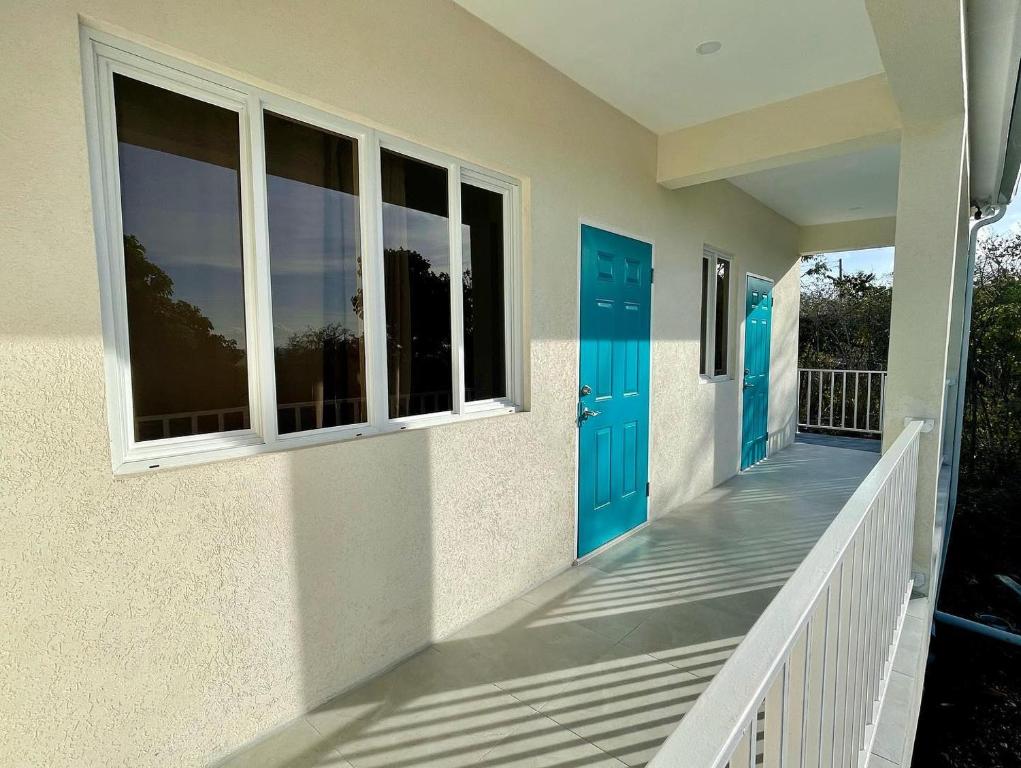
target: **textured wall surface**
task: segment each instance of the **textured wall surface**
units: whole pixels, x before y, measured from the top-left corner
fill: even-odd
[[[654,305],[652,511],[657,515],[737,471],[739,437],[738,384],[698,382],[699,276],[703,241],[734,254],[740,286],[746,269],[777,278],[770,430],[782,443],[793,419],[798,291],[797,228],[725,182],[672,193],[655,185],[656,137],[448,2],[302,2],[55,0],[5,4],[0,32],[0,161],[4,182],[0,187],[0,481],[2,488],[0,683],[0,765],[176,766],[205,764],[566,567],[573,560],[574,522],[578,217],[654,239],[657,276]],[[115,480],[110,472],[97,269],[92,225],[78,43],[79,18],[291,96],[522,178],[525,186],[526,300],[529,318],[530,412],[479,421]]]

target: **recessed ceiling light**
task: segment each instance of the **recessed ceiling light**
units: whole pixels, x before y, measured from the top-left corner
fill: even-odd
[[[715,40],[711,40],[709,41],[705,41],[697,45],[695,49],[696,53],[700,55],[709,55],[718,52],[722,47],[722,42]]]

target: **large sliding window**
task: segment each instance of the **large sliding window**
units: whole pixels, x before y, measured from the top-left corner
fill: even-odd
[[[519,212],[519,187],[515,180],[90,30],[82,30],[104,320],[113,461],[116,471],[135,471],[367,435],[516,410],[521,399]]]
[[[731,265],[730,257],[706,245],[703,251],[701,275],[701,322],[700,345],[700,375],[709,380],[723,380],[729,378]]]

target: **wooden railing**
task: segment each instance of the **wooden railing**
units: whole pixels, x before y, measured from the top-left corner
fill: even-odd
[[[855,433],[876,434],[882,432],[887,371],[874,370],[814,369],[798,368],[798,427],[802,429],[820,429]]]
[[[865,765],[912,586],[910,570],[917,473],[918,439],[924,423],[912,420],[867,477],[649,764],[650,768],[754,768],[757,764],[795,768],[850,767]]]

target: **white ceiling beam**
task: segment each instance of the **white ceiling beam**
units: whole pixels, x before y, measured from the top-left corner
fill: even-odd
[[[657,179],[661,185],[674,189],[792,164],[848,153],[899,141],[901,124],[899,113],[885,75],[877,75],[664,134],[659,137]]]
[[[803,255],[809,254],[830,253],[895,246],[896,216],[805,226],[799,230],[799,253]]]

